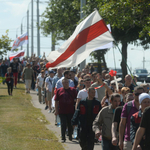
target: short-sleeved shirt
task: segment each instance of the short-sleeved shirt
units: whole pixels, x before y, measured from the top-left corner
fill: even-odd
[[[38,86],[42,88],[42,87],[44,80],[44,76],[43,78],[40,76],[38,76],[37,79],[39,80],[38,85]]]
[[[65,78],[63,77],[57,81],[55,88],[58,89],[62,87],[63,87],[62,80]],[[70,78],[69,81],[69,87],[75,87],[74,83]]]
[[[57,81],[63,77],[63,76],[59,78],[57,75],[58,74],[56,74],[53,79],[52,86],[54,88],[55,88]]]
[[[59,114],[73,114],[74,112],[74,99],[76,99],[77,93],[75,88],[69,87],[68,89],[64,89],[63,87],[61,88],[59,88],[56,93],[55,97],[55,101],[59,101]]]
[[[32,77],[33,73],[34,73],[32,68],[30,68],[26,67],[25,69],[24,67],[23,74],[24,72],[25,79],[32,80]]]
[[[88,91],[85,89],[83,89],[79,91],[77,97],[77,98],[82,100],[87,98],[88,96]],[[95,93],[95,98],[98,98],[98,95],[96,90]]]
[[[148,108],[144,108],[146,109],[144,110],[140,125],[140,127],[145,128],[145,133],[146,137],[145,142],[145,146],[146,150],[148,150],[150,147],[150,107],[146,107]]]
[[[14,63],[14,62],[10,64],[11,69],[12,67],[12,72],[15,73],[19,72],[18,71],[18,68],[19,64],[18,63]]]
[[[113,118],[113,121],[111,122],[117,122],[117,132],[119,132],[119,124],[121,119],[121,115],[123,107],[124,106],[120,106],[116,108],[115,111]]]
[[[126,126],[124,140],[126,141],[130,141],[130,119],[133,114],[139,111],[136,107],[134,102],[135,100],[132,101],[132,106],[130,110],[129,114],[127,114],[127,105],[128,103],[125,104],[122,111],[121,116],[121,118],[126,118]]]
[[[48,88],[49,92],[52,92],[52,85],[53,77],[52,79],[49,75],[47,78],[46,76],[45,83],[49,84],[48,85]]]

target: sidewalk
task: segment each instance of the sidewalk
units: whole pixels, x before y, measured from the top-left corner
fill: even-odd
[[[38,102],[38,98],[37,93],[38,92],[34,91],[31,90],[30,94],[32,98],[31,102],[32,102],[34,107],[41,109],[41,112],[45,115],[46,119],[50,122],[50,125],[47,125],[47,128],[55,133],[55,134],[58,138],[60,142],[61,141],[61,137],[60,139],[61,134],[60,127],[55,126],[55,118],[53,113],[48,113],[48,110],[45,110],[45,104],[41,104]],[[66,150],[79,150],[81,149],[79,144],[78,141],[73,139],[72,141],[69,141],[66,136],[66,141],[63,145],[65,149]],[[100,143],[96,144],[95,143],[94,150],[102,150],[101,145]]]

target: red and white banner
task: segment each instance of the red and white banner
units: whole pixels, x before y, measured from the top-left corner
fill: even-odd
[[[46,64],[47,69],[48,67],[52,68],[69,67],[77,66],[79,64],[88,57],[91,52],[95,49],[106,44],[111,42],[115,40],[113,38],[112,36],[108,29],[103,20],[99,14],[97,10],[96,10],[92,13],[84,20],[77,26],[74,32],[68,40],[56,51],[52,51],[47,58],[48,61],[50,62]]]
[[[11,51],[19,47],[20,46],[22,46],[24,44],[28,44],[28,34],[26,33],[22,34],[21,36],[17,37],[18,38],[14,41]]]
[[[21,62],[22,58],[23,59],[25,52],[25,50],[19,50],[16,52],[11,52],[9,55],[10,62],[14,61],[13,60],[13,58],[19,58]]]
[[[101,50],[108,49],[113,47],[113,42],[111,42],[107,44],[102,46],[95,49],[94,51]],[[111,32],[111,28],[109,23],[107,26],[110,32]]]

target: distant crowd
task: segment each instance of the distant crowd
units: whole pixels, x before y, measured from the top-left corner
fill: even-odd
[[[23,58],[22,62],[18,58],[14,58],[12,63],[5,60],[3,60],[0,65],[1,77],[4,77],[3,84],[7,83],[8,93],[11,97],[13,94],[13,88],[17,88],[17,82],[24,82],[26,87],[26,93],[30,93],[31,90],[37,90],[38,100],[40,104],[45,104],[45,110],[48,110],[48,113],[55,113],[55,125],[58,124],[57,120],[58,116],[60,117],[61,129],[61,138],[62,142],[66,142],[66,136],[71,142],[74,129],[77,128],[77,135],[76,140],[78,140],[82,150],[93,150],[95,141],[101,141],[102,150],[149,150],[150,144],[150,119],[149,115],[150,107],[149,84],[143,83],[137,86],[137,79],[128,74],[125,77],[123,82],[122,78],[111,76],[110,71],[104,70],[99,73],[95,72],[94,66],[86,66],[83,70],[73,67],[69,68],[47,69],[45,66],[47,61],[44,55],[42,59],[33,55],[29,58]],[[67,136],[66,131],[68,131]]]

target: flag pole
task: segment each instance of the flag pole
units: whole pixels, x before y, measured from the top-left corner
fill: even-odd
[[[135,81],[132,73],[123,55],[116,41],[114,39],[114,42],[122,56],[123,59],[130,73],[135,84],[137,85]]]

